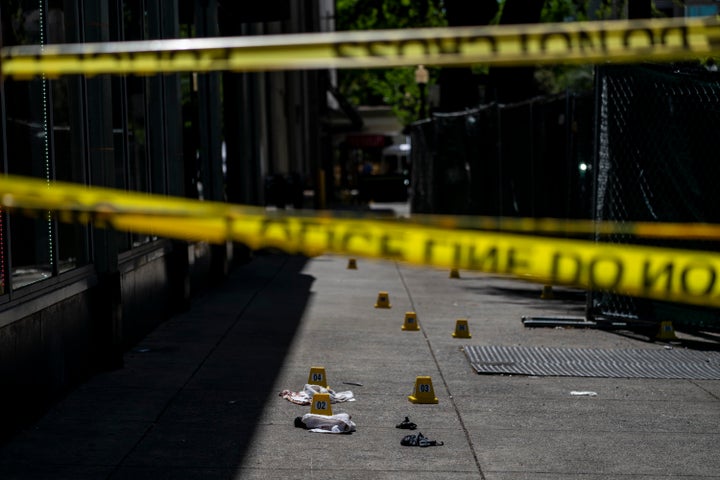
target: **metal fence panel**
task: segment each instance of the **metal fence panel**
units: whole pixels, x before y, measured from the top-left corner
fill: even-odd
[[[577,167],[581,163],[591,165],[593,116],[592,94],[581,95],[563,95],[537,98],[520,103],[503,105],[492,104],[462,112],[432,115],[431,119],[413,124],[410,129],[412,148],[412,185],[411,208],[414,213],[424,213],[573,218],[590,216],[590,177]]]
[[[599,69],[596,77],[598,134],[595,173],[594,219],[620,222],[647,221],[720,223],[720,191],[717,187],[720,181],[717,138],[720,133],[720,75],[695,67],[646,66],[606,66]],[[678,325],[706,328],[720,328],[720,315],[714,310],[649,301],[620,295],[615,292],[593,292],[588,313],[592,315],[656,321],[669,320]],[[615,243],[641,243],[704,250],[718,250],[718,242],[684,241],[639,241],[624,235],[614,235],[605,240]]]

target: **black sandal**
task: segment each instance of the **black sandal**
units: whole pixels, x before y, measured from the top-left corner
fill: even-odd
[[[418,427],[417,426],[416,424],[409,421],[409,417],[405,417],[404,421],[396,425],[396,428],[414,430]]]
[[[422,447],[437,446],[441,446],[445,443],[441,441],[430,440],[421,433],[420,433],[416,435],[408,435],[404,437],[401,441],[401,445],[406,446],[417,446]]]
[[[430,440],[424,437],[419,439],[419,446],[422,447],[436,446],[440,446],[444,445],[444,442],[440,441]]]
[[[401,445],[406,446],[418,446],[419,444],[419,440],[418,435],[406,435],[401,441]]]

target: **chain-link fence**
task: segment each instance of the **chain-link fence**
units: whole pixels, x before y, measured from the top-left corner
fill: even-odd
[[[720,165],[718,158],[720,127],[720,75],[698,67],[678,66],[607,66],[599,69],[596,77],[597,149],[595,172],[594,219],[620,222],[645,221],[720,223]],[[614,292],[592,292],[588,306],[590,315],[656,321],[670,320],[677,326],[720,328],[720,314],[714,309],[706,309],[638,299],[620,295]],[[642,243],[702,250],[718,250],[718,242],[686,241],[654,241]],[[615,235],[604,240],[614,243],[638,243],[637,239]]]
[[[587,168],[592,161],[593,95],[568,95],[538,98],[517,104],[503,105],[492,104],[464,112],[445,114],[433,114],[432,119],[416,123],[411,127],[412,155],[412,187],[411,208],[414,213],[467,214],[498,216],[554,217],[565,218],[588,218],[591,212],[591,179]]]
[[[595,93],[571,94],[540,98],[509,105],[488,105],[464,112],[436,115],[411,127],[412,153],[412,185],[411,210],[416,213],[426,213],[597,219],[618,222],[648,221],[720,223],[720,163],[718,157],[720,130],[720,74],[698,67],[680,66],[623,66],[598,67]],[[675,325],[720,331],[720,314],[717,310],[638,299],[611,292],[593,292],[588,295],[587,316],[594,319],[609,318],[656,322],[670,319]],[[719,251],[720,242],[654,241],[644,244]],[[597,239],[614,243],[640,243],[638,239],[617,235]]]

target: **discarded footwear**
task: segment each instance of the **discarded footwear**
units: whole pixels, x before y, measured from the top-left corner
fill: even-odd
[[[432,440],[425,438],[421,438],[419,441],[419,446],[422,447],[436,446],[440,446],[444,445],[444,442],[440,441]]]
[[[409,417],[405,417],[404,421],[396,425],[396,428],[414,430],[418,427],[417,426],[416,424],[409,421]]]
[[[401,441],[401,445],[406,446],[418,446],[419,442],[418,439],[418,435],[405,435]]]
[[[420,432],[416,435],[408,435],[404,437],[401,441],[401,445],[406,446],[417,446],[422,447],[437,446],[441,446],[445,444],[441,441],[430,440],[426,437]]]

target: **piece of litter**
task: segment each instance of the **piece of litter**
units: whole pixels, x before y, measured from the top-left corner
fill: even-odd
[[[571,390],[570,395],[575,396],[593,396],[591,397],[597,396],[597,393],[592,391],[572,391]]]
[[[357,386],[363,386],[363,384],[358,382],[349,382],[345,381],[347,382],[342,382],[343,384]]]

